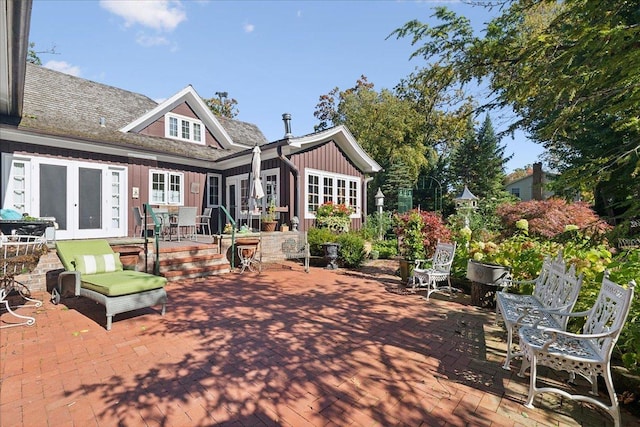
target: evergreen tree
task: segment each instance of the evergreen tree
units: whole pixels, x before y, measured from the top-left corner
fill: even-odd
[[[384,209],[390,211],[395,211],[398,207],[398,194],[400,189],[412,189],[414,185],[414,182],[411,178],[407,167],[402,160],[393,161],[388,170],[383,175],[382,180],[381,190],[385,196],[384,203]],[[375,187],[369,187],[373,190]],[[373,200],[372,196],[369,200]]]
[[[451,180],[460,190],[466,185],[473,194],[482,199],[487,199],[504,195],[503,184],[505,176],[505,164],[511,157],[504,158],[504,146],[500,146],[496,136],[489,116],[487,115],[483,124],[476,134],[471,117],[467,123],[467,132],[460,145],[453,154],[450,167]]]

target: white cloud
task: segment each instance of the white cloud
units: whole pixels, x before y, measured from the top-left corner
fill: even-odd
[[[140,45],[146,47],[158,46],[163,45],[168,45],[169,41],[165,37],[161,36],[150,36],[143,33],[139,33],[136,38],[136,42]]]
[[[74,76],[80,76],[81,72],[80,67],[72,65],[64,61],[60,61],[50,60],[44,64],[44,67],[67,74]]]
[[[247,33],[251,33],[254,31],[255,27],[254,25],[249,23],[245,23],[243,26],[244,31]]]
[[[180,0],[156,0],[152,1],[120,0],[101,0],[99,5],[108,11],[121,17],[125,20],[125,25],[129,27],[138,24],[161,31],[172,31],[182,22],[186,20],[186,14]]]

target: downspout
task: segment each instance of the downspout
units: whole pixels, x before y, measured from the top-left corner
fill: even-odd
[[[364,180],[364,193],[363,214],[363,218],[362,216],[363,223],[366,219],[368,214],[367,208],[368,206],[368,184],[375,178],[371,177],[366,177]]]
[[[300,192],[299,185],[299,171],[297,167],[282,153],[282,145],[278,145],[277,150],[278,157],[290,168],[293,173],[294,191],[294,208],[293,215],[299,218],[300,220],[299,209]]]

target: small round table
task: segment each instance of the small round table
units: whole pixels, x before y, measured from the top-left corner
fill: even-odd
[[[249,271],[260,271],[260,261],[256,259],[256,255],[258,250],[259,239],[253,239],[243,238],[236,241],[236,245],[238,256],[240,261],[241,273],[245,271],[245,269],[249,269]]]

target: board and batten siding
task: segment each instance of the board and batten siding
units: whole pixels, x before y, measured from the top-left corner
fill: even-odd
[[[157,137],[165,137],[165,116],[163,115],[139,132],[141,134]],[[200,120],[198,116],[193,111],[186,103],[182,103],[174,108],[171,113],[193,119]],[[205,136],[205,142],[207,146],[213,147],[221,149],[222,147],[210,132],[203,124],[202,130]]]
[[[364,205],[364,198],[366,189],[364,187],[364,175],[345,155],[342,151],[333,141],[329,141],[310,150],[304,151],[291,156],[291,161],[298,169],[300,174],[299,178],[300,192],[299,210],[302,230],[307,230],[315,225],[315,220],[311,219],[304,219],[305,205],[306,205],[305,194],[307,186],[305,174],[305,169],[312,169],[356,177],[360,180],[360,201],[363,211],[367,208]],[[360,229],[363,222],[361,217],[356,219],[352,219],[351,224],[351,229]],[[293,202],[293,194],[290,202]]]

